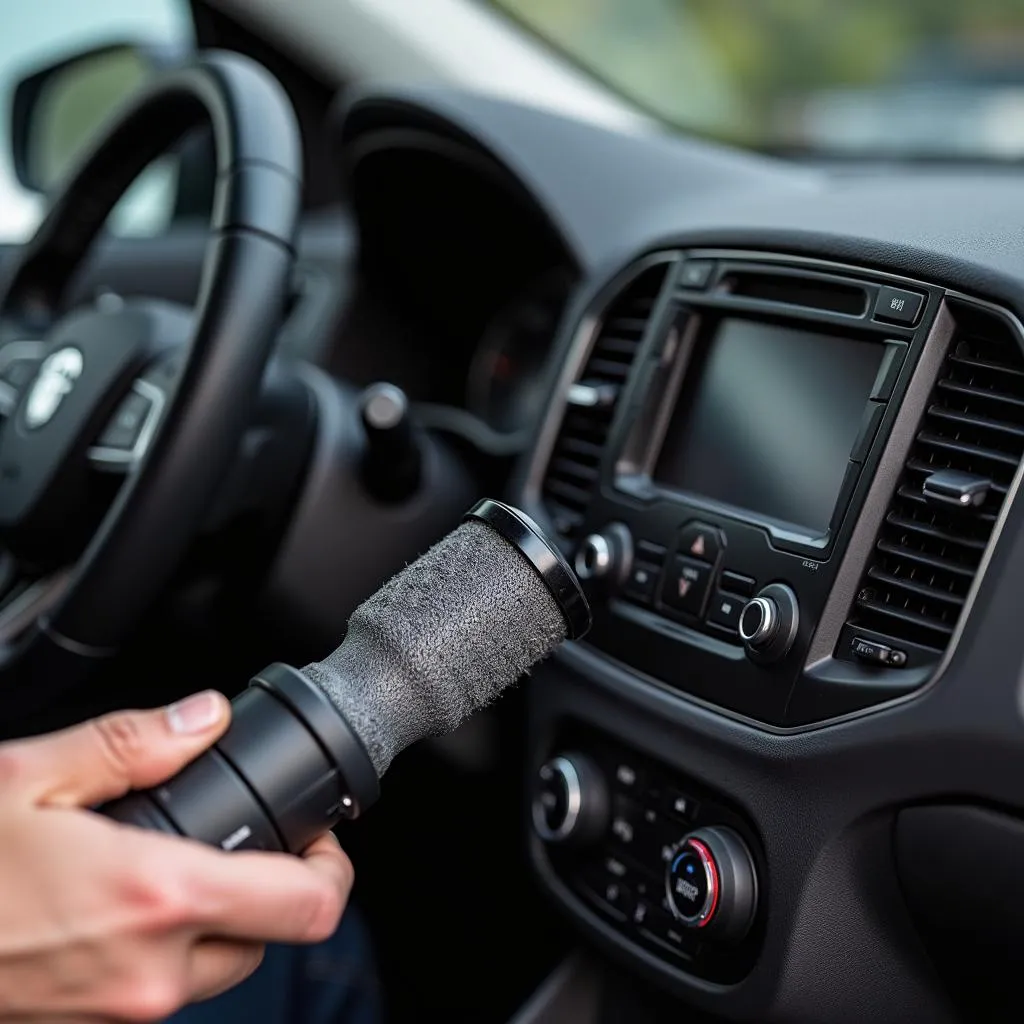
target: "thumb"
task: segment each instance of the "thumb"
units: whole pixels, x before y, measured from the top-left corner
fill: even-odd
[[[5,753],[16,768],[17,789],[34,804],[59,807],[87,806],[122,796],[131,789],[148,788],[168,779],[214,743],[226,731],[230,718],[230,704],[223,695],[207,690],[161,710],[117,712],[54,734],[10,745]]]

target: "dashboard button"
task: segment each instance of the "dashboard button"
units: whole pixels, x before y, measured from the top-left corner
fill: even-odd
[[[680,276],[680,283],[682,287],[692,289],[702,289],[706,287],[712,277],[715,266],[714,262],[709,260],[689,260],[683,266]]]
[[[756,580],[748,576],[732,571],[726,570],[721,573],[719,584],[722,590],[748,598],[753,597],[756,590]]]
[[[710,623],[734,633],[738,632],[740,616],[744,607],[744,599],[733,594],[725,593],[719,590],[715,594],[710,604],[707,618]]]
[[[907,662],[906,652],[888,646],[860,636],[855,636],[851,642],[851,651],[855,658],[861,661],[876,665],[901,668],[905,666]]]
[[[711,581],[712,569],[711,565],[680,556],[675,556],[669,568],[662,591],[662,601],[671,608],[699,617],[702,613]]]
[[[666,812],[674,818],[680,820],[686,820],[694,815],[696,807],[696,802],[686,794],[674,789],[669,789],[665,795],[665,804]]]
[[[716,563],[722,550],[722,542],[721,535],[715,527],[699,522],[695,522],[686,525],[681,533],[678,548],[681,553],[696,560],[705,562],[712,565]]]
[[[879,291],[873,314],[875,319],[906,325],[913,325],[917,320],[926,298],[920,294],[890,287],[882,287]]]
[[[642,787],[643,781],[640,769],[635,765],[626,761],[618,761],[615,766],[614,775],[614,785],[616,789],[631,792],[637,791]]]
[[[652,564],[638,562],[633,567],[625,584],[624,589],[625,596],[634,601],[645,604],[652,604],[660,572],[660,567]]]

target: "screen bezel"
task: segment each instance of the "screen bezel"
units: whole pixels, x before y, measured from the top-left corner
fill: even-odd
[[[655,468],[661,456],[678,403],[683,398],[697,354],[705,355],[715,339],[723,320],[739,320],[878,345],[884,351],[890,342],[876,332],[847,329],[801,317],[774,316],[763,312],[732,309],[697,309],[685,304],[677,305],[667,327],[661,374],[656,376],[649,393],[651,415],[638,417],[631,429],[615,466],[615,488],[643,501],[664,500],[679,504],[699,514],[704,513],[763,527],[777,547],[821,559],[827,557],[853,497],[864,464],[850,461],[826,530],[820,531],[782,520],[693,491],[675,487],[654,479]],[[864,403],[865,418],[873,404],[869,396]],[[856,439],[849,455],[857,449]]]

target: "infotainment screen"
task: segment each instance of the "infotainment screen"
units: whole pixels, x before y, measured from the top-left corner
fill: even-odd
[[[688,491],[801,528],[816,537],[826,534],[885,349],[883,344],[737,319],[720,320],[702,355],[702,365],[693,365],[672,418],[653,478],[670,488]]]

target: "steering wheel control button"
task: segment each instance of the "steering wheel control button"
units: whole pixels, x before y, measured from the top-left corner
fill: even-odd
[[[682,556],[675,556],[667,571],[661,597],[664,603],[672,609],[697,617],[701,615],[705,604],[711,581],[713,569],[709,564]]]
[[[746,606],[742,597],[719,590],[714,595],[710,603],[707,618],[708,622],[735,635],[739,629],[740,617]]]
[[[722,536],[716,528],[696,521],[684,527],[680,534],[679,551],[686,556],[712,565],[716,564],[723,548]]]
[[[917,321],[924,304],[925,297],[921,294],[885,286],[880,288],[874,309],[874,319],[909,326],[914,325]]]
[[[609,816],[607,788],[599,769],[591,760],[582,754],[573,753],[556,756],[542,765],[538,772],[537,783],[532,804],[533,823],[537,833],[545,842],[584,845],[597,839],[605,832]]]
[[[747,846],[737,833],[730,828],[715,826],[690,833],[676,846],[666,867],[665,886],[667,906],[676,920],[687,929],[699,929],[710,938],[725,942],[737,942],[746,935],[753,921],[757,907],[757,881],[755,867]]]
[[[145,455],[160,419],[166,399],[163,391],[145,379],[137,379],[133,385],[132,391],[122,402],[117,411],[98,441],[88,452],[90,459],[96,467],[105,471],[123,472],[137,465]]]
[[[99,445],[106,448],[131,451],[135,446],[152,408],[153,402],[151,398],[133,391],[121,404],[112,421],[99,439]]]
[[[715,263],[709,260],[689,260],[683,265],[680,275],[680,285],[684,288],[698,290],[706,288],[714,273]]]
[[[794,643],[799,625],[799,608],[796,596],[790,588],[783,584],[772,584],[764,589],[743,607],[739,617],[738,626],[739,635],[751,660],[763,664],[779,661],[786,656]]]

